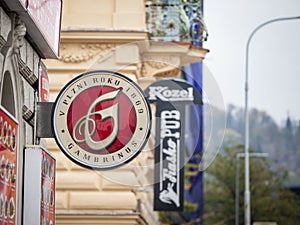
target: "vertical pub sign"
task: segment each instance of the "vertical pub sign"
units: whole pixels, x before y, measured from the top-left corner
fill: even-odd
[[[185,151],[185,142],[184,138],[185,128],[185,106],[191,104],[202,104],[201,95],[192,85],[185,81],[177,79],[162,79],[151,84],[145,91],[148,101],[156,104],[156,124],[155,147],[155,169],[154,200],[154,210],[165,211],[183,211],[184,187],[184,173]]]

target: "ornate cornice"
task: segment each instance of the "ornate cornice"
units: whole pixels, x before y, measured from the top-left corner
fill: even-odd
[[[156,73],[155,75],[154,73],[154,77],[166,78],[177,77],[180,75],[180,71],[182,71],[178,68],[177,68],[170,70]]]
[[[149,76],[158,77],[178,77],[179,71],[180,73],[180,57],[175,55],[167,55],[159,53],[157,54],[145,54],[143,57],[143,61],[141,65],[140,72],[143,77]]]
[[[88,61],[92,59],[97,56],[101,58],[105,55],[110,51],[116,47],[116,45],[114,44],[110,44],[89,43],[85,44],[62,44],[60,50],[60,55],[59,60],[64,62],[65,63],[79,63]]]
[[[175,66],[174,65],[162,62],[154,61],[146,61],[144,62],[143,62],[140,68],[142,78],[143,77],[165,77],[163,78],[172,77],[178,77],[180,74],[180,68]]]
[[[161,69],[170,65],[177,66],[181,65],[180,64],[180,58],[177,56],[163,56],[158,54],[156,55],[147,55],[143,57],[143,60],[146,64],[155,69]]]

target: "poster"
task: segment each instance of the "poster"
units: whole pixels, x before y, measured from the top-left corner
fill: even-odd
[[[55,161],[47,152],[43,151],[42,154],[42,160],[41,189],[41,223],[39,224],[46,225],[52,225],[54,224],[55,214],[55,210],[54,206],[55,200],[55,168]]]
[[[9,224],[16,224],[16,211],[17,175],[17,159],[18,127],[18,123],[4,108],[0,106],[0,225]]]
[[[38,94],[38,98],[39,102],[49,102],[50,91],[49,87],[49,83],[48,72],[46,67],[42,61],[40,61],[39,68],[39,83]]]

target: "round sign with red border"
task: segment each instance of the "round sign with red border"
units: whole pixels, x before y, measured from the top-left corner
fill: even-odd
[[[107,71],[91,71],[77,77],[68,83],[59,94],[54,105],[53,116],[53,127],[55,140],[66,156],[76,163],[82,166],[95,169],[109,169],[120,166],[131,160],[141,151],[149,137],[151,125],[151,115],[149,105],[142,91],[133,81],[119,73]]]

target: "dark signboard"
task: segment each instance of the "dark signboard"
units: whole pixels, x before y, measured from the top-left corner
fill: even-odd
[[[167,211],[182,211],[183,209],[184,172],[185,142],[184,137],[185,106],[188,104],[202,104],[200,93],[190,84],[185,81],[177,79],[164,79],[153,83],[145,91],[148,101],[156,104],[156,124],[155,147],[155,173],[154,196],[154,210]]]

